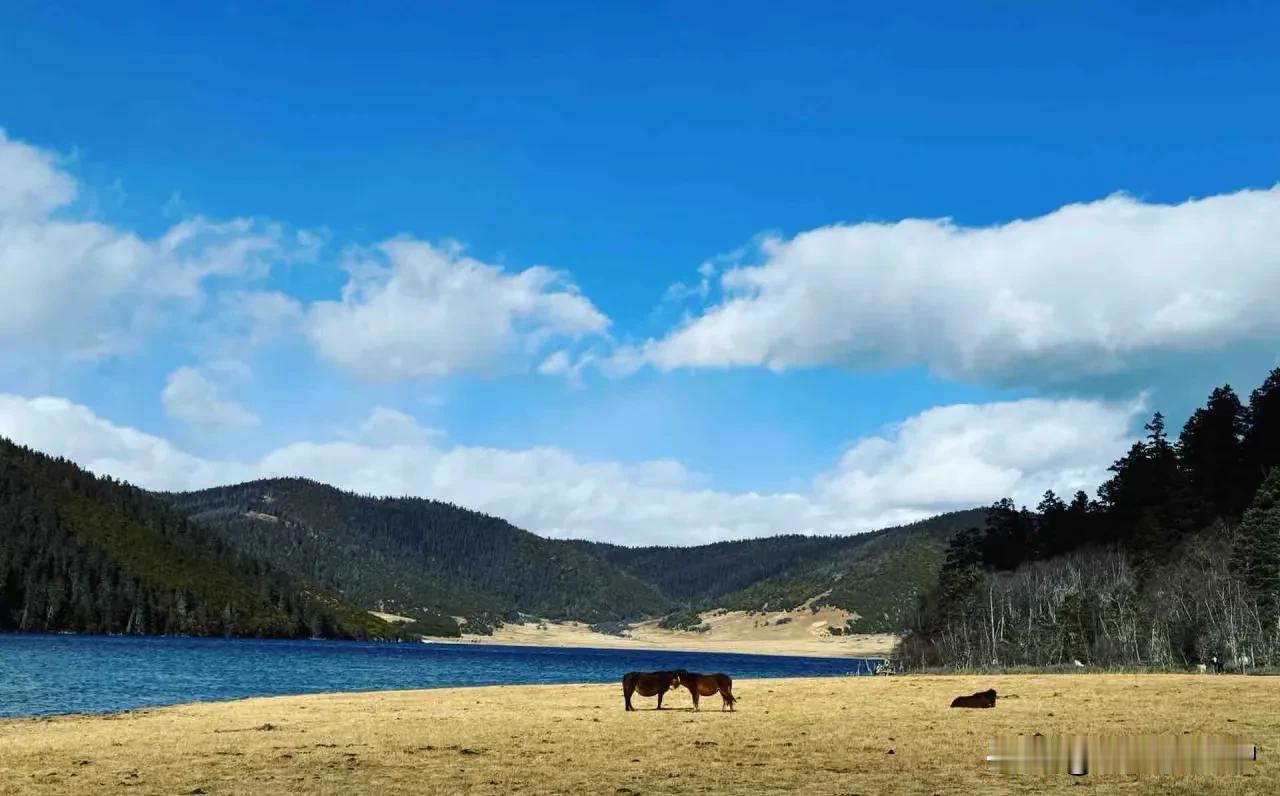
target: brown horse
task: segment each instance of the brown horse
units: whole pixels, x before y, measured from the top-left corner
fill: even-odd
[[[979,692],[968,696],[961,696],[954,699],[950,706],[953,708],[995,708],[997,693],[993,688],[983,692]]]
[[[677,672],[672,671],[647,672],[630,672],[624,675],[622,682],[624,694],[625,709],[629,711],[634,710],[630,700],[634,692],[642,696],[649,697],[656,695],[658,699],[657,709],[661,711],[663,696],[667,691],[678,686],[680,682]]]
[[[732,679],[727,675],[722,673],[708,674],[691,673],[684,670],[678,670],[679,681],[691,694],[695,710],[699,709],[699,696],[712,696],[718,692],[722,698],[722,711],[726,708],[733,712],[736,699],[732,693]]]

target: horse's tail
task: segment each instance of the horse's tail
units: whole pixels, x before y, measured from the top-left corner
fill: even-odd
[[[732,687],[732,681],[726,678],[727,682],[722,685],[720,691],[726,705],[730,707],[734,706],[739,699],[733,694]]]

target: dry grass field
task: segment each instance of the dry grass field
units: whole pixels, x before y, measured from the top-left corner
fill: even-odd
[[[638,712],[624,713],[619,685],[508,687],[271,698],[140,711],[109,716],[0,721],[0,792],[25,794],[438,793],[688,793],[941,794],[1079,792],[1101,793],[1280,794],[1280,680],[1257,677],[1157,675],[1013,675],[985,677],[918,676],[740,681],[738,713],[721,713],[714,697],[694,714],[687,692],[674,695],[663,712],[652,711],[653,701],[637,698]],[[1211,778],[1020,778],[987,772],[983,759],[992,735],[1036,731],[1048,733],[1233,733],[1259,744],[1259,763],[1249,775]],[[951,697],[994,686],[1002,695],[995,710],[948,710]]]

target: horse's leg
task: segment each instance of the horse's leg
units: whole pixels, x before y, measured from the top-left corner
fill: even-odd
[[[657,698],[657,710],[662,710],[662,703],[665,691],[659,691]]]
[[[691,690],[695,712],[699,710],[699,695],[697,689]]]
[[[631,698],[634,688],[632,684],[626,683],[624,686],[624,693],[625,711],[632,711],[633,709],[631,702]]]

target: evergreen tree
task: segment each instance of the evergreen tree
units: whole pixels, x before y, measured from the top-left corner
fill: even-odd
[[[1235,517],[1243,511],[1253,490],[1248,489],[1242,448],[1246,427],[1246,412],[1238,397],[1228,384],[1213,390],[1205,407],[1196,410],[1187,421],[1180,435],[1177,451],[1188,486],[1195,501],[1199,520],[1202,524],[1215,517]]]
[[[978,587],[983,581],[982,565],[984,556],[983,547],[986,534],[976,528],[972,528],[955,535],[949,542],[945,558],[939,572],[939,580],[932,593],[933,601],[926,607],[924,620],[926,625],[932,631],[952,620],[963,617],[970,612],[975,601]]]
[[[982,560],[987,566],[1000,570],[1013,570],[1023,561],[1034,560],[1038,554],[1035,545],[1036,523],[1030,512],[1025,509],[1019,509],[1011,499],[1005,498],[992,505],[988,511],[986,533],[981,542]]]
[[[1243,517],[1235,538],[1232,561],[1233,569],[1241,575],[1265,622],[1274,629],[1280,610],[1280,468],[1274,468],[1257,493],[1252,505]]]
[[[1164,557],[1182,537],[1196,528],[1197,516],[1176,452],[1167,437],[1163,415],[1157,411],[1145,428],[1149,434],[1143,442],[1135,443],[1127,454],[1110,468],[1114,476],[1098,490],[1106,507],[1108,524],[1113,538],[1132,548],[1137,543],[1145,556],[1158,560]]]
[[[1070,508],[1050,489],[1044,495],[1036,510],[1037,548],[1040,558],[1050,558],[1080,545],[1083,540],[1073,535]]]
[[[1269,470],[1280,465],[1280,366],[1268,375],[1263,384],[1251,393],[1248,414],[1248,421],[1242,447],[1244,462],[1247,494],[1251,494],[1262,482]]]
[[[1101,542],[1100,522],[1096,521],[1098,513],[1096,505],[1083,490],[1078,490],[1068,507],[1065,519],[1066,525],[1065,538],[1071,540],[1071,544],[1058,552],[1064,552],[1085,545]]]

